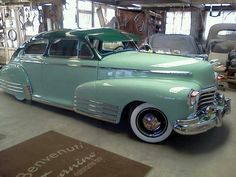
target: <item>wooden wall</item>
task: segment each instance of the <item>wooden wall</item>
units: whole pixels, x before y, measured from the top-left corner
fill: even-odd
[[[165,19],[165,13],[160,14],[156,14],[159,16],[153,16],[148,13],[149,12],[141,11],[133,11],[121,9],[118,9],[117,12],[117,16],[119,23],[119,28],[124,31],[138,35],[143,40],[147,37],[153,34],[153,33],[164,32],[163,25],[163,19]]]

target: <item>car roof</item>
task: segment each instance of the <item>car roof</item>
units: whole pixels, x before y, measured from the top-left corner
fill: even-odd
[[[208,34],[207,41],[211,40],[212,39],[217,39],[219,38],[218,35],[219,32],[225,30],[234,30],[235,32],[236,28],[236,24],[234,23],[218,23],[220,24],[216,24],[212,26],[211,27]]]
[[[134,40],[130,35],[126,35],[125,33],[115,29],[109,28],[93,28],[89,29],[72,29],[74,30],[69,29],[59,30],[55,31],[43,32],[33,37],[32,40],[41,39],[49,39],[51,40],[61,38],[85,38],[86,36],[104,41],[109,41],[113,42],[118,41],[129,41]]]

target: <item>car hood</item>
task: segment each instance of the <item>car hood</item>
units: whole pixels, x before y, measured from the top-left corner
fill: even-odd
[[[171,79],[176,79],[176,77],[183,80],[191,80],[198,83],[202,87],[207,87],[215,84],[215,76],[212,68],[209,62],[197,60],[189,57],[178,56],[172,55],[165,55],[149,53],[145,53],[134,51],[130,52],[120,52],[104,57],[101,61],[99,65],[100,68],[107,69],[105,70],[111,74],[110,75],[114,76],[114,71],[116,72],[115,75],[117,75],[117,72],[125,71],[129,71],[128,74],[130,76],[136,76],[134,73],[138,73],[141,72],[145,73],[146,77],[150,78],[155,77],[161,77]],[[119,77],[124,77],[127,75],[123,73],[124,74],[118,74]],[[144,78],[144,75],[137,74],[137,75]],[[103,76],[104,78],[104,71]],[[133,73],[130,73],[132,71]]]

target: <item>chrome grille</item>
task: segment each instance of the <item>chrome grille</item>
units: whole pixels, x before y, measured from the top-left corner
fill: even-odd
[[[202,108],[213,104],[215,99],[216,87],[210,87],[212,88],[205,89],[200,91],[200,94],[197,107],[197,110],[201,110]]]

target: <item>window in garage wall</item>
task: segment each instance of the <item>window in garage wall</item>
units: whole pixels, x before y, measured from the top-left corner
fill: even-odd
[[[79,15],[78,21],[79,27],[84,28],[97,27],[101,27],[99,21],[97,13],[97,10],[100,6],[102,9],[103,15],[105,19],[106,22],[109,22],[115,15],[115,7],[93,2],[84,0],[78,0],[78,17]]]
[[[99,8],[99,4],[96,4],[94,7],[94,27],[101,27],[97,13],[97,9]],[[105,7],[101,6],[103,15],[105,14]]]
[[[167,12],[166,21],[166,34],[185,34],[189,35],[190,34],[191,20],[191,12],[180,11],[177,11],[173,12]]]
[[[91,28],[93,25],[92,15],[93,15],[92,11],[93,7],[92,8],[92,3],[91,1],[79,0],[78,3],[78,26],[81,28]]]
[[[222,11],[220,16],[216,17],[212,17],[210,16],[210,12],[207,13],[206,23],[205,34],[204,36],[206,40],[209,32],[210,27],[218,23],[236,23],[236,11]]]
[[[67,0],[66,8],[64,10],[64,28],[76,28],[78,27],[82,28],[101,27],[99,21],[98,16],[96,12],[97,8],[101,6],[103,13],[104,18],[105,16],[105,21],[108,22],[115,16],[115,7],[99,3],[92,2],[87,0]]]
[[[106,23],[110,21],[115,15],[115,8],[112,6],[110,6],[102,4],[94,3],[94,27],[101,27],[97,13],[97,10],[100,6],[102,9],[103,15],[105,19],[105,21]]]
[[[63,22],[64,24],[64,28],[70,28],[72,29],[77,28],[76,17],[76,0],[68,0],[66,1],[67,3],[63,11],[64,18]]]

